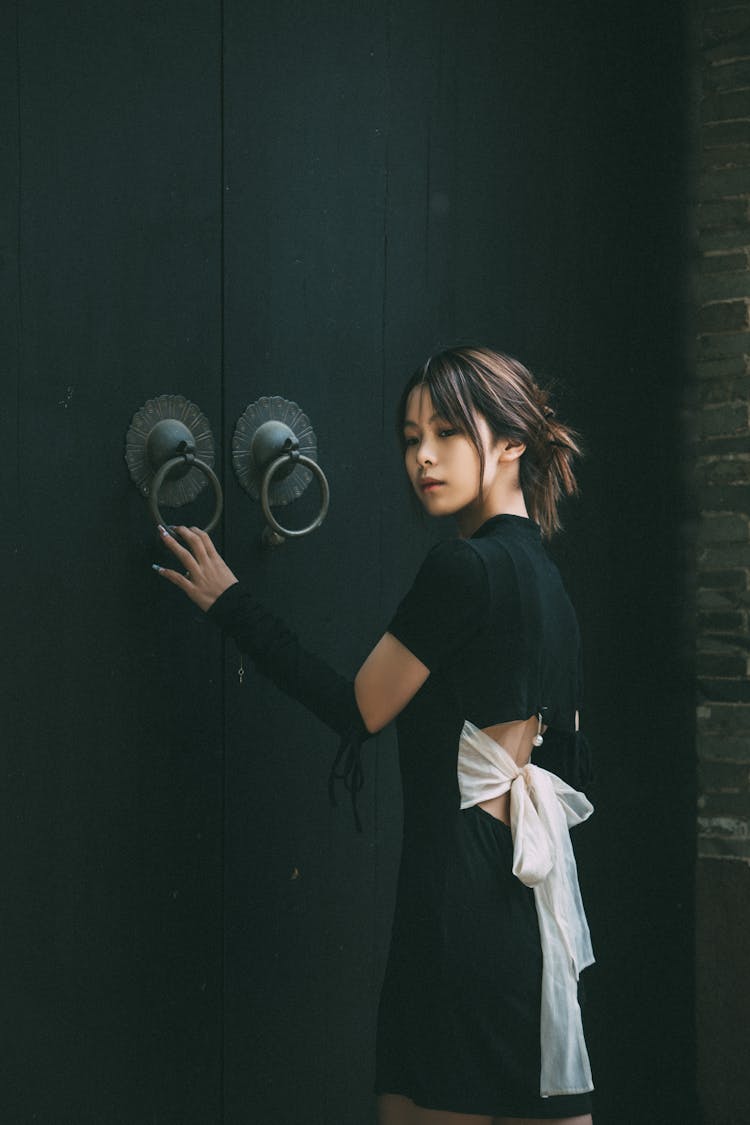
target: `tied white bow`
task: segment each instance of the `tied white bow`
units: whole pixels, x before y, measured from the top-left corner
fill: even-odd
[[[588,818],[594,810],[587,798],[550,772],[531,764],[519,768],[504,748],[467,720],[463,727],[459,743],[458,774],[462,810],[509,792],[514,875],[534,891],[543,959],[540,1036],[541,1042],[541,1067],[540,1096],[588,1092],[593,1086],[577,996],[577,982],[581,970],[594,962],[589,931],[581,899],[576,866],[568,829]]]

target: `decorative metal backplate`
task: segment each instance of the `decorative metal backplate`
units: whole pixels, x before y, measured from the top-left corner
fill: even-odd
[[[214,444],[208,420],[197,406],[180,395],[162,395],[148,401],[134,415],[127,434],[125,457],[132,478],[141,493],[145,496],[149,496],[151,484],[159,467],[151,464],[147,452],[147,436],[158,422],[172,419],[182,422],[192,433],[195,456],[210,466],[214,465]],[[192,469],[184,475],[167,479],[161,487],[159,500],[164,506],[178,507],[193,500],[207,485],[207,477],[197,469]]]
[[[297,404],[279,396],[262,397],[247,407],[236,426],[233,440],[232,451],[233,466],[239,482],[254,500],[260,500],[262,471],[254,462],[251,452],[252,439],[257,429],[264,423],[271,420],[281,421],[291,428],[299,442],[299,453],[317,462],[317,440],[309,420]],[[312,472],[299,464],[288,476],[272,480],[269,489],[269,501],[274,506],[288,504],[302,494],[312,480]]]

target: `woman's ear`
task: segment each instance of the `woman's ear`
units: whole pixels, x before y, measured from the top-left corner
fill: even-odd
[[[499,458],[500,461],[508,462],[517,461],[525,451],[527,446],[524,443],[505,438],[498,441],[498,445],[500,453]]]

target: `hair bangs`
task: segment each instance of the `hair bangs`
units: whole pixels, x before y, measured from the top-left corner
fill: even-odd
[[[451,363],[449,355],[443,355],[428,365],[424,373],[422,383],[429,391],[436,414],[458,429],[479,440],[479,436],[476,424],[474,407],[462,368],[459,364]]]

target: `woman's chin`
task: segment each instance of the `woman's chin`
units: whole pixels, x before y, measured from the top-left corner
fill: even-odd
[[[435,516],[446,516],[455,514],[460,508],[451,500],[450,496],[446,495],[438,490],[424,492],[418,491],[418,497],[423,507],[428,514]]]

